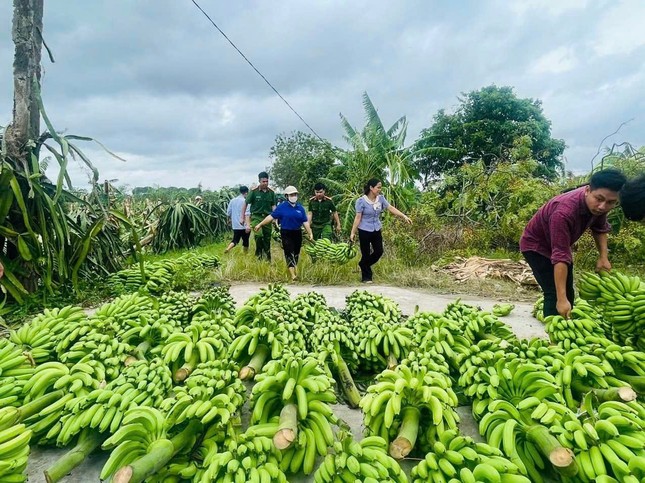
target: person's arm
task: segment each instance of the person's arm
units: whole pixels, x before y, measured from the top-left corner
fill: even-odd
[[[254,227],[254,231],[258,232],[261,228],[263,226],[270,223],[274,220],[274,217],[271,215],[267,215],[267,217],[265,218],[259,223]]]
[[[389,212],[405,221],[406,223],[411,224],[412,222],[410,218],[392,205],[388,205],[387,209]]]
[[[361,212],[357,212],[351,229],[350,236],[350,240],[353,242],[355,239],[355,235],[356,237],[357,230],[362,218],[362,214]]]
[[[2,263],[0,261],[0,278],[2,278],[4,274],[4,267]]]
[[[592,232],[592,235],[599,253],[599,255],[596,266],[596,271],[610,271],[612,267],[608,257],[608,238],[607,233],[602,233]]]
[[[313,240],[313,234],[309,221],[305,221],[303,224],[304,227],[307,233],[310,240]]]
[[[554,265],[554,279],[556,291],[556,309],[561,316],[568,319],[570,315],[572,307],[567,297],[566,289],[568,272],[569,268],[567,264],[563,262],[559,262]]]
[[[310,207],[307,213],[307,220],[310,225],[312,221],[313,214],[311,210],[311,208]]]

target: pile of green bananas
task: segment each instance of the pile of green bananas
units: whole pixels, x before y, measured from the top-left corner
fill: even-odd
[[[585,411],[578,415],[574,414],[566,418],[558,425],[551,428],[562,444],[572,448],[579,465],[578,481],[584,482],[601,481],[616,481],[628,483],[642,482],[645,477],[645,409],[641,404],[609,401],[600,404],[596,409],[589,405],[585,405]]]
[[[457,481],[465,483],[488,482],[500,482],[531,483],[530,479],[520,474],[520,467],[508,460],[499,449],[484,443],[476,443],[472,438],[461,435],[457,429],[445,430],[434,443],[430,452],[412,469],[411,476],[412,483],[424,483],[434,481]]]
[[[355,258],[358,253],[358,247],[351,243],[342,242],[338,243],[334,243],[330,240],[325,238],[320,238],[314,242],[303,245],[305,252],[313,259],[326,261],[337,264],[345,264]]]
[[[386,370],[377,376],[375,383],[368,388],[367,393],[360,403],[364,416],[364,424],[368,434],[380,436],[388,442],[392,441],[390,448],[390,455],[397,459],[405,458],[415,447],[417,438],[421,434],[421,450],[425,449],[424,445],[446,430],[456,428],[459,418],[454,408],[458,403],[457,397],[451,387],[451,381],[445,374],[429,371],[424,368],[414,371],[405,365],[400,365],[394,370]]]
[[[236,415],[246,400],[246,388],[237,376],[239,366],[225,359],[200,363],[186,380],[184,385],[175,387],[173,396],[163,401],[161,408],[167,415],[168,422],[173,425],[178,425],[187,420],[198,420],[206,427],[210,425],[226,425],[232,417]]]
[[[0,338],[0,407],[12,405],[17,406],[21,404],[23,398],[22,394],[24,385],[32,377],[34,370],[32,363],[20,346],[12,342],[8,339]]]
[[[399,463],[387,454],[387,441],[377,436],[364,437],[360,442],[353,441],[352,437],[343,433],[333,445],[334,452],[328,454],[314,475],[314,483],[329,483],[349,481],[353,482],[374,483],[385,481],[389,483],[408,483],[407,477],[400,467]]]
[[[27,480],[26,472],[28,457],[30,453],[29,443],[32,435],[31,431],[23,424],[14,424],[12,416],[4,417],[5,412],[0,409],[0,481],[13,482],[23,482]]]

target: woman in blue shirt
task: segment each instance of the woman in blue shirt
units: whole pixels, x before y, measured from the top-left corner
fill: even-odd
[[[264,225],[268,224],[275,220],[280,221],[282,244],[288,269],[291,275],[292,281],[297,280],[296,269],[302,244],[302,234],[301,227],[304,226],[310,239],[313,240],[313,234],[309,224],[307,214],[305,208],[298,201],[298,190],[293,186],[289,186],[285,189],[284,193],[287,198],[287,202],[280,203],[271,214],[253,228],[256,232]]]
[[[372,266],[383,256],[383,243],[381,230],[382,226],[380,216],[386,210],[410,224],[412,223],[409,217],[388,203],[381,193],[382,183],[377,179],[370,179],[365,186],[363,196],[356,201],[355,208],[356,214],[350,235],[350,240],[354,242],[358,230],[360,248],[362,257],[359,263],[361,270],[363,283],[372,283]]]

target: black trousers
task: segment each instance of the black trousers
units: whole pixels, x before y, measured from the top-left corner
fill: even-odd
[[[383,256],[383,242],[381,230],[371,232],[362,230],[358,230],[360,248],[362,257],[359,263],[362,274],[362,281],[372,281],[372,271],[371,267]]]
[[[545,317],[552,315],[558,315],[557,308],[557,296],[554,277],[554,266],[550,259],[538,253],[531,251],[521,252],[532,270],[534,275],[544,294],[544,308],[543,312]],[[573,306],[575,296],[573,282],[573,265],[569,263],[566,284],[566,292],[567,298],[573,308]]]
[[[243,229],[233,229],[233,235],[232,244],[237,245],[241,239],[244,248],[248,248],[249,246],[250,233]]]
[[[296,267],[299,259],[299,255],[302,245],[302,232],[300,229],[296,230],[291,230],[281,229],[281,240],[286,262],[288,267]]]

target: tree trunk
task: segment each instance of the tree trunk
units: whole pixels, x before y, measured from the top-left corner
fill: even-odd
[[[14,81],[14,91],[13,120],[6,132],[7,154],[14,163],[27,167],[29,163],[29,152],[28,141],[38,139],[40,127],[40,115],[37,101],[34,91],[34,84],[40,85],[41,71],[40,64],[41,60],[43,19],[43,0],[13,0],[14,10],[12,34],[15,50],[13,69]],[[27,168],[26,172],[31,171]]]

